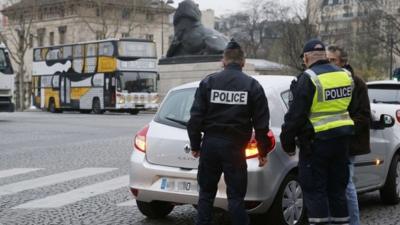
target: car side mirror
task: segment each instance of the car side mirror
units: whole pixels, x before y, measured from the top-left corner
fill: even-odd
[[[381,130],[383,129],[392,127],[395,123],[395,119],[390,115],[384,114],[382,114],[379,121],[372,121],[371,127],[372,129]]]
[[[395,119],[391,116],[386,114],[382,114],[380,118],[380,121],[385,128],[389,128],[394,126],[395,122]]]

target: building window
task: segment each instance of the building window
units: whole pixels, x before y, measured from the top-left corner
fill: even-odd
[[[100,40],[105,39],[105,36],[103,32],[101,31],[96,31],[96,40]]]
[[[128,32],[124,32],[126,33],[122,33],[122,38],[126,38],[130,37],[130,33]]]
[[[43,28],[41,28],[37,30],[38,46],[38,47],[42,47],[44,45],[45,31],[47,29]]]
[[[33,40],[34,36],[35,35],[31,34],[29,36],[29,40],[28,44],[29,48],[33,48],[34,42],[33,44],[34,38]]]
[[[60,26],[59,28],[58,26],[59,38],[59,44],[65,44],[66,42],[66,36],[67,26]]]
[[[146,34],[145,37],[145,39],[152,41],[154,40],[154,35],[152,34]]]
[[[49,43],[50,45],[54,45],[54,32],[50,32],[49,35]]]
[[[146,20],[149,21],[154,21],[154,14],[148,13],[146,15]]]
[[[125,8],[122,10],[122,19],[129,19],[130,17],[130,10]]]
[[[97,6],[96,11],[96,15],[97,17],[101,17],[102,11],[99,6],[98,8]]]

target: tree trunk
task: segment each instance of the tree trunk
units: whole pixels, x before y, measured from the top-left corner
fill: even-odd
[[[19,100],[18,105],[18,109],[19,111],[23,111],[25,108],[25,96],[24,79],[24,66],[22,62],[18,67],[18,98]]]

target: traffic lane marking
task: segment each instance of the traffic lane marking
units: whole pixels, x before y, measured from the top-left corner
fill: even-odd
[[[14,169],[2,170],[0,172],[0,178],[4,178],[14,176],[19,175],[36,171],[44,169],[42,168],[12,168]]]
[[[129,178],[130,177],[127,175],[119,177],[113,179],[80,188],[67,192],[46,197],[46,198],[30,201],[26,203],[17,206],[12,209],[29,209],[42,208],[40,209],[49,208],[57,208],[77,202],[83,200],[87,199],[94,196],[102,194],[125,187],[128,187]]]
[[[8,184],[6,185],[0,186],[0,196],[15,194],[19,192],[34,189],[52,185],[80,178],[91,176],[108,172],[118,169],[116,168],[84,168],[82,169],[74,170],[51,175],[28,180],[15,183]]]

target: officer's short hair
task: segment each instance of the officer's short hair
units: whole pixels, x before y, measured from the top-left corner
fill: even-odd
[[[225,61],[229,64],[229,63],[233,63],[242,64],[244,61],[245,60],[245,56],[244,51],[240,48],[236,48],[238,49],[226,49],[224,52],[223,56]]]
[[[339,52],[339,59],[340,59],[342,63],[347,63],[348,61],[348,54],[346,50],[345,52],[345,49],[335,45],[331,45],[328,47],[328,51],[333,53],[338,52]]]

